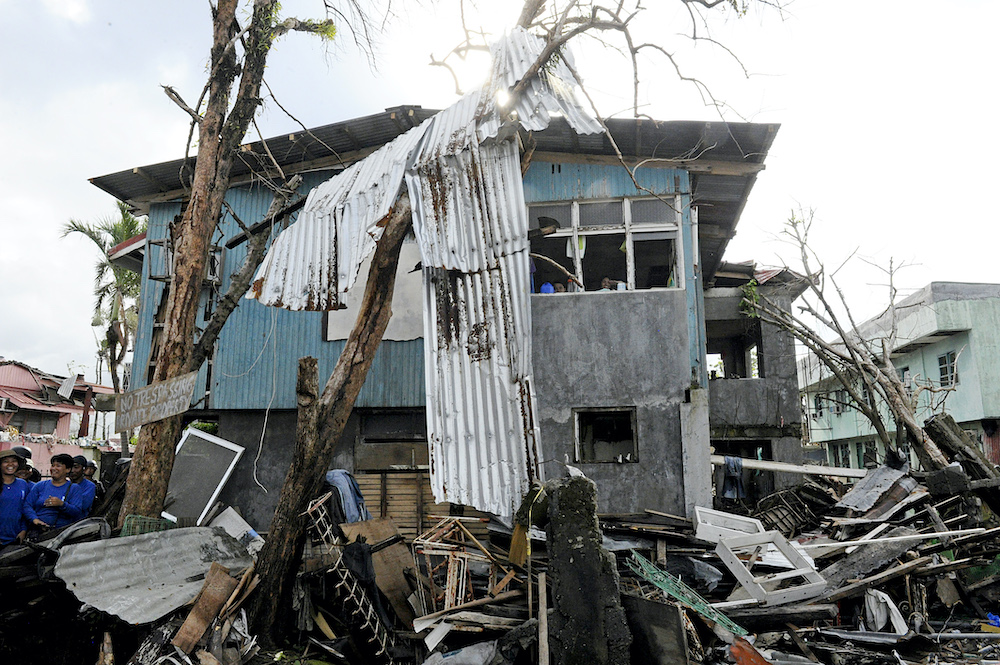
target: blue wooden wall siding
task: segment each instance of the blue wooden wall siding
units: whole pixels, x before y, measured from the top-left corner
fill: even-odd
[[[200,408],[225,409],[294,409],[297,359],[309,355],[317,358],[321,384],[332,373],[345,341],[323,342],[322,312],[295,312],[262,306],[255,301],[243,299],[230,317],[220,337],[213,362],[211,396]],[[371,371],[357,401],[357,406],[422,407],[425,403],[423,348],[422,340],[383,343],[376,354]],[[140,331],[135,345],[133,383],[135,388],[145,385],[152,334],[152,322],[164,288],[163,282],[149,280],[150,270],[157,271],[163,260],[161,247],[147,243],[147,260],[144,265]],[[250,225],[263,218],[272,198],[269,190],[258,184],[232,188],[227,194],[227,202],[245,224]],[[180,212],[180,203],[152,205],[147,239],[154,240],[166,237],[169,222]],[[237,270],[246,256],[246,243],[224,252],[220,294],[229,287],[231,274]],[[216,239],[219,244],[240,232],[238,224],[226,213]],[[305,174],[300,192],[304,193],[330,177],[330,172]],[[202,366],[193,401],[197,403],[204,395],[207,366]],[[196,325],[205,326],[203,297]]]
[[[213,362],[210,399],[200,408],[223,409],[294,409],[297,359],[309,355],[318,358],[321,384],[330,376],[345,342],[322,340],[322,313],[296,312],[266,307],[245,298],[231,315],[219,339]],[[526,202],[613,198],[642,195],[622,167],[563,163],[555,174],[550,163],[534,162],[523,178]],[[421,407],[425,405],[423,342],[419,340],[396,342],[390,341],[382,343],[356,405],[360,407]],[[682,232],[693,375],[704,374],[704,328],[700,277],[694,270],[688,172],[674,169],[643,169],[637,173],[640,184],[659,194],[681,193],[684,206]],[[169,223],[180,212],[180,202],[154,204],[150,211],[140,313],[140,328],[135,345],[132,388],[145,386],[154,318],[165,284],[150,279],[150,273],[162,272],[163,248],[149,242],[166,237]],[[227,194],[227,202],[246,225],[261,221],[272,199],[271,192],[259,184],[234,187]],[[245,243],[224,252],[220,295],[229,287],[230,275],[238,269],[247,250]],[[226,213],[214,241],[220,244],[241,231],[238,224]],[[304,173],[303,194],[330,177],[331,172]],[[207,366],[202,366],[193,402],[203,399]],[[204,326],[204,296],[196,325]]]

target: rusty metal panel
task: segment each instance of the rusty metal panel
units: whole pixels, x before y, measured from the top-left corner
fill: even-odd
[[[510,514],[534,477],[539,477],[539,458],[530,369],[530,348],[529,276],[527,251],[501,257],[496,266],[476,273],[426,268],[425,316],[427,335],[425,340],[428,434],[432,486],[436,501],[461,503],[499,514]]]
[[[510,140],[499,144],[492,141],[449,155],[441,144],[425,152],[431,157],[420,161],[406,176],[413,207],[413,224],[423,252],[425,297],[424,304],[428,434],[432,485],[435,501],[461,503],[499,514],[510,514],[539,470],[537,432],[533,419],[530,376],[531,338],[527,221],[517,148]],[[448,132],[434,133],[443,140]]]
[[[424,265],[473,273],[495,266],[498,257],[527,249],[527,219],[520,174],[520,165],[516,147],[508,140],[502,144],[473,145],[457,154],[434,155],[419,162],[407,175],[407,184],[413,209],[414,230],[421,248]]]

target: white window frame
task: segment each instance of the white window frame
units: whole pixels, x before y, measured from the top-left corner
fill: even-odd
[[[571,238],[573,250],[573,269],[576,276],[582,283],[586,277],[583,273],[583,260],[579,253],[580,237],[619,234],[625,234],[626,254],[626,278],[627,290],[636,291],[635,248],[636,237],[650,233],[669,234],[674,243],[675,263],[674,267],[675,285],[641,290],[681,290],[685,288],[686,275],[685,271],[686,261],[682,232],[683,220],[683,198],[681,194],[660,196],[671,201],[672,209],[668,211],[673,217],[673,221],[632,225],[632,202],[658,200],[657,197],[628,197],[563,201],[535,202],[528,205],[529,219],[532,207],[571,205],[571,228],[561,228],[546,237],[553,238]],[[616,225],[580,226],[580,206],[600,203],[622,203],[622,224]]]
[[[960,383],[957,365],[958,355],[955,351],[948,351],[938,356],[938,364],[940,384],[941,387],[947,387],[956,386]],[[947,372],[946,377],[942,372],[943,369]]]

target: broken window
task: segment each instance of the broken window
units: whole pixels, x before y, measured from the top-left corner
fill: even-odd
[[[569,282],[568,275],[573,275],[583,284],[586,291],[673,288],[683,287],[679,239],[680,217],[680,197],[671,196],[664,199],[651,198],[541,204],[529,207],[529,236],[533,261],[533,292],[541,292],[543,284],[561,285],[571,291],[579,288]]]
[[[57,428],[59,415],[56,413],[32,411],[28,410],[20,410],[11,417],[8,425],[15,428],[22,433],[45,435],[48,434],[54,434]]]
[[[903,367],[896,370],[898,376],[904,387],[907,398],[912,400],[912,379],[909,367]]]
[[[575,409],[577,449],[576,461],[581,463],[614,462],[620,463],[637,462],[636,420],[634,407],[624,409]]]
[[[950,351],[938,357],[940,384],[942,387],[946,387],[959,384],[959,380],[956,363],[956,355],[954,351]]]
[[[741,378],[763,378],[765,374],[761,355],[759,351],[761,344],[761,332],[759,319],[737,319],[735,320],[714,320],[706,322],[707,346],[707,354],[712,358],[716,358],[717,365],[710,361],[709,368],[715,372],[714,378],[736,379]]]
[[[847,390],[836,390],[834,393],[833,402],[831,410],[833,414],[842,414],[846,408],[848,401]]]
[[[860,467],[869,469],[873,469],[879,466],[876,440],[868,440],[859,446]]]

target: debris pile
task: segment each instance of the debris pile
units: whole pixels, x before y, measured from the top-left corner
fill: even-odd
[[[821,476],[768,496],[745,514],[699,507],[692,519],[651,510],[636,514],[596,515],[596,486],[581,475],[534,486],[512,521],[439,515],[432,527],[408,542],[389,519],[344,509],[333,492],[317,498],[304,516],[312,526],[296,571],[292,602],[280,611],[296,629],[281,653],[252,633],[248,601],[259,582],[254,561],[264,541],[231,506],[214,505],[205,526],[180,527],[162,520],[132,519],[117,533],[100,517],[77,523],[48,539],[0,552],[0,578],[6,586],[0,631],[0,656],[16,656],[14,632],[52,619],[72,617],[84,648],[76,660],[49,658],[47,662],[202,663],[237,665],[285,660],[319,663],[619,663],[971,663],[1000,659],[1000,525],[991,510],[993,483],[969,479],[959,464],[931,474],[911,472],[905,463],[893,461],[847,487]],[[125,476],[110,487],[106,504],[113,508]]]

